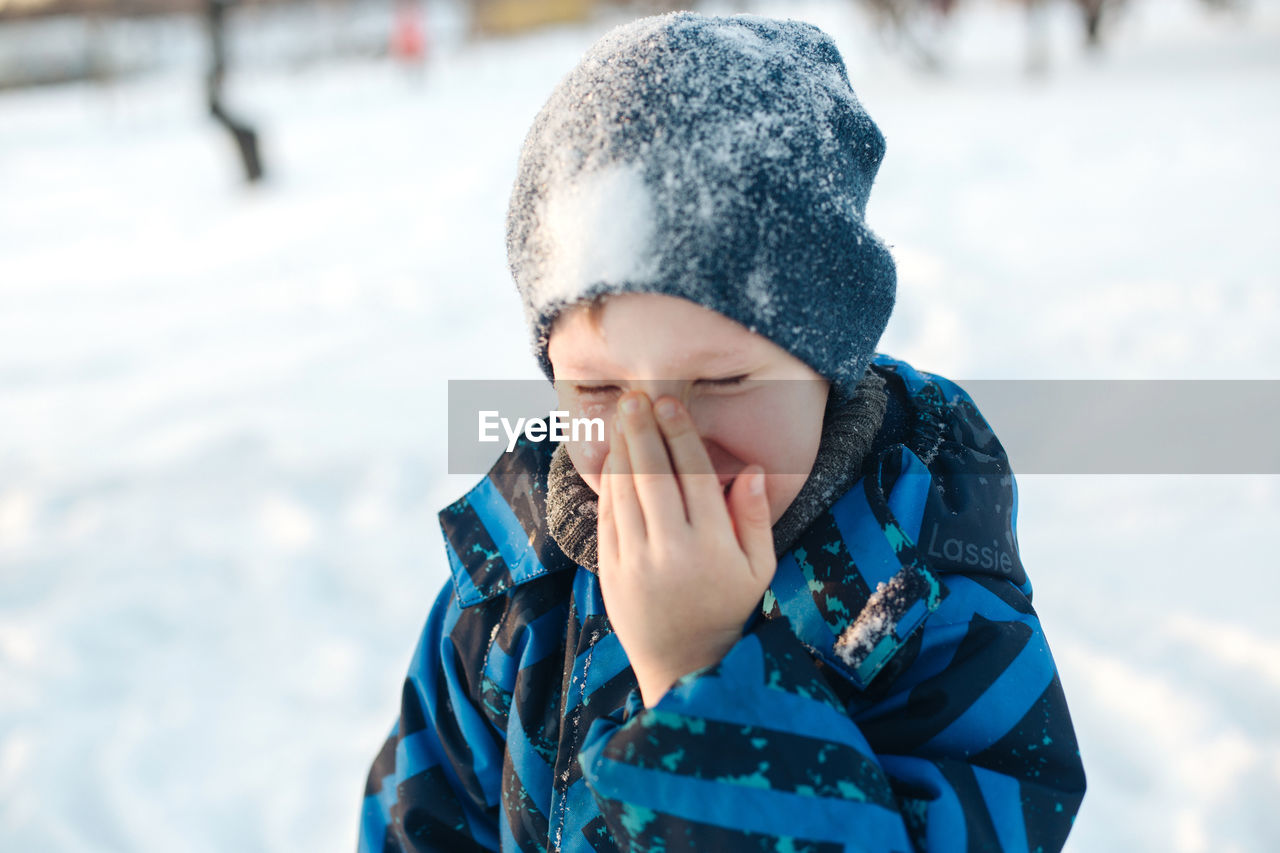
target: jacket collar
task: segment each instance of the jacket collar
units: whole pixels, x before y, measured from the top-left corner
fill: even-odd
[[[884,422],[865,464],[862,477],[806,529],[779,561],[778,572],[763,604],[765,616],[786,615],[798,637],[862,688],[868,684],[947,594],[940,575],[954,571],[1004,578],[1032,594],[1018,555],[1015,530],[1016,485],[1004,450],[968,394],[944,377],[914,370],[908,363],[877,353],[871,367],[884,373],[890,398]],[[438,514],[460,605],[470,607],[539,577],[577,566],[557,545],[546,527],[547,477],[555,444],[521,439],[510,453],[504,453],[475,487]]]

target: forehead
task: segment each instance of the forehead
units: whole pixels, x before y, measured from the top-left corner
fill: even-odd
[[[608,297],[593,324],[585,305],[577,304],[560,315],[551,332],[548,353],[555,367],[562,371],[606,371],[621,377],[636,371],[673,376],[689,371],[727,370],[766,357],[770,342],[723,315],[683,298],[651,293],[626,293]]]

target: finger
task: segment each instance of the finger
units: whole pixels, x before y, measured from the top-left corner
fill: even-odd
[[[623,395],[619,403],[619,415],[625,435],[631,468],[634,473],[634,486],[648,531],[655,533],[674,532],[688,524],[679,486],[672,469],[668,452],[654,417],[648,397],[642,393]]]
[[[773,539],[771,518],[766,489],[766,478],[763,469],[758,465],[751,465],[742,471],[732,485],[729,503],[739,544],[747,558],[754,576],[760,583],[762,589],[771,581],[777,565]]]
[[[683,493],[685,507],[691,524],[695,526],[702,524],[728,524],[730,520],[723,492],[709,456],[692,420],[684,406],[672,397],[663,397],[656,402],[654,409]]]
[[[645,521],[634,485],[625,436],[619,431],[615,431],[602,479],[611,491],[610,498],[611,508],[615,523],[617,549],[619,554],[636,547],[645,540],[647,534]]]
[[[618,557],[617,533],[611,498],[612,491],[609,481],[602,470],[598,500],[597,517],[597,566],[615,565]]]

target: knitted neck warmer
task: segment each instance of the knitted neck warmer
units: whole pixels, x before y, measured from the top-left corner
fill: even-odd
[[[863,462],[883,421],[888,399],[883,377],[873,370],[867,370],[851,397],[843,401],[835,394],[829,395],[819,447],[812,470],[800,491],[773,528],[776,555],[784,554],[815,519],[851,487],[859,478]],[[546,509],[549,532],[565,554],[577,564],[593,572],[597,571],[597,494],[578,474],[563,443],[553,453],[548,474]]]

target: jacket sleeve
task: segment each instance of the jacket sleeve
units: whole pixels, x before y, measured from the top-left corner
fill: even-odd
[[[856,689],[796,638],[784,616],[758,622],[717,665],[685,676],[653,707],[645,710],[634,695],[623,713],[595,722],[579,755],[586,779],[622,850],[844,851],[1017,851],[1061,849],[1083,795],[1084,777],[1069,716],[1050,653],[1028,600],[1009,582],[948,575],[950,594],[900,653],[911,660],[890,666],[864,690]]]
[[[460,617],[460,607],[451,583],[446,583],[431,611],[404,682],[400,714],[369,773],[363,803],[358,848],[361,853],[498,850],[498,808],[504,745],[496,730],[470,700],[465,675],[450,634]]]

